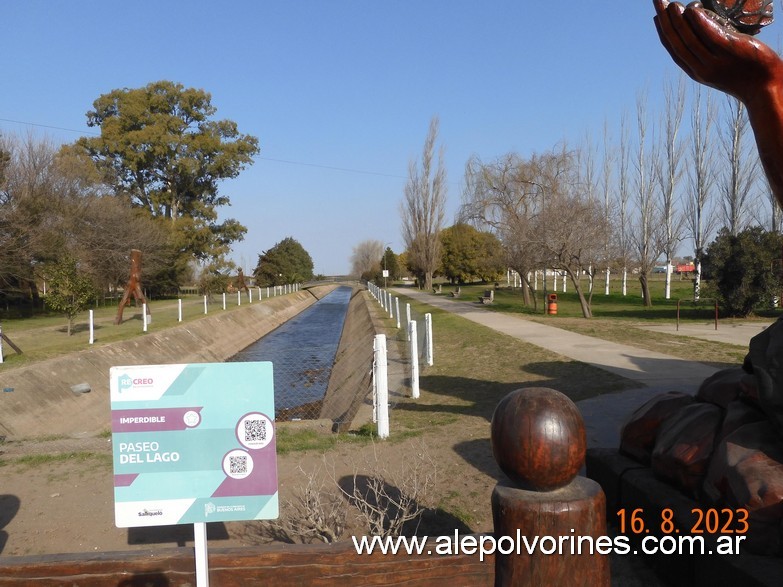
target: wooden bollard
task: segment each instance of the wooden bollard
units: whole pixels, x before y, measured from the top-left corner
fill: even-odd
[[[579,585],[598,587],[610,585],[609,558],[595,549],[597,539],[606,535],[605,496],[599,484],[578,474],[585,460],[586,438],[582,417],[574,403],[562,393],[546,388],[529,388],[513,391],[500,401],[494,412],[491,427],[491,439],[494,457],[510,481],[497,483],[492,496],[492,506],[495,536],[498,541],[513,539],[516,550],[505,555],[499,548],[495,556],[495,586],[524,586]]]

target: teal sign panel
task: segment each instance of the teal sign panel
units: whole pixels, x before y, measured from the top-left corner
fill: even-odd
[[[115,522],[118,527],[136,527],[222,521],[273,519],[278,517],[278,500],[273,371],[272,362],[123,366],[110,369],[110,388],[114,474]]]

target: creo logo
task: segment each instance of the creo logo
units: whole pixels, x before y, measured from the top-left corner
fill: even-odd
[[[143,387],[152,386],[154,382],[153,378],[147,377],[133,378],[126,374],[122,374],[118,379],[119,393],[126,391],[134,387]]]
[[[119,376],[118,380],[119,392],[121,392],[130,389],[133,385],[133,381],[131,377],[126,374],[122,374],[124,375]]]

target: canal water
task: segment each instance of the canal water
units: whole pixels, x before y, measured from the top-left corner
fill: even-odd
[[[339,343],[352,291],[351,287],[342,285],[284,324],[229,359],[233,362],[271,361],[273,365],[275,392],[276,420],[318,419]]]

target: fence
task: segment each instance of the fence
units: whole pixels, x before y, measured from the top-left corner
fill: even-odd
[[[419,398],[419,374],[421,369],[434,364],[433,326],[430,313],[419,313],[407,303],[401,302],[399,298],[372,283],[368,283],[368,290],[378,304],[380,309],[396,326],[396,330],[391,336],[384,336],[384,343],[379,347],[379,342],[375,343],[374,367],[378,361],[385,361],[387,367],[379,373],[377,368],[373,368],[374,380],[373,394],[374,416],[373,421],[377,423],[379,437],[386,437],[392,433],[393,427],[387,415],[381,413],[388,409],[393,410],[403,397]],[[382,394],[378,393],[378,387],[383,389]],[[385,381],[378,381],[384,375]]]
[[[388,416],[378,410],[381,405],[392,409],[405,397],[418,397],[418,380],[413,375],[420,358],[423,365],[427,364],[426,317],[410,310],[410,306],[400,305],[398,300],[385,293],[387,308],[391,308],[391,319],[394,326],[400,320],[400,327],[391,335],[377,335],[373,315],[381,314],[385,318],[389,311],[380,307],[370,308],[363,297],[355,291],[350,302],[336,352],[331,342],[322,344],[304,343],[299,338],[281,344],[282,348],[276,350],[274,361],[275,368],[276,420],[299,420],[330,419],[334,431],[346,431],[370,420],[377,424],[380,417],[379,434],[383,437],[388,436]],[[380,384],[384,398],[378,400],[377,394]],[[413,324],[414,343],[410,338],[410,324]],[[364,407],[368,411],[359,414]]]

